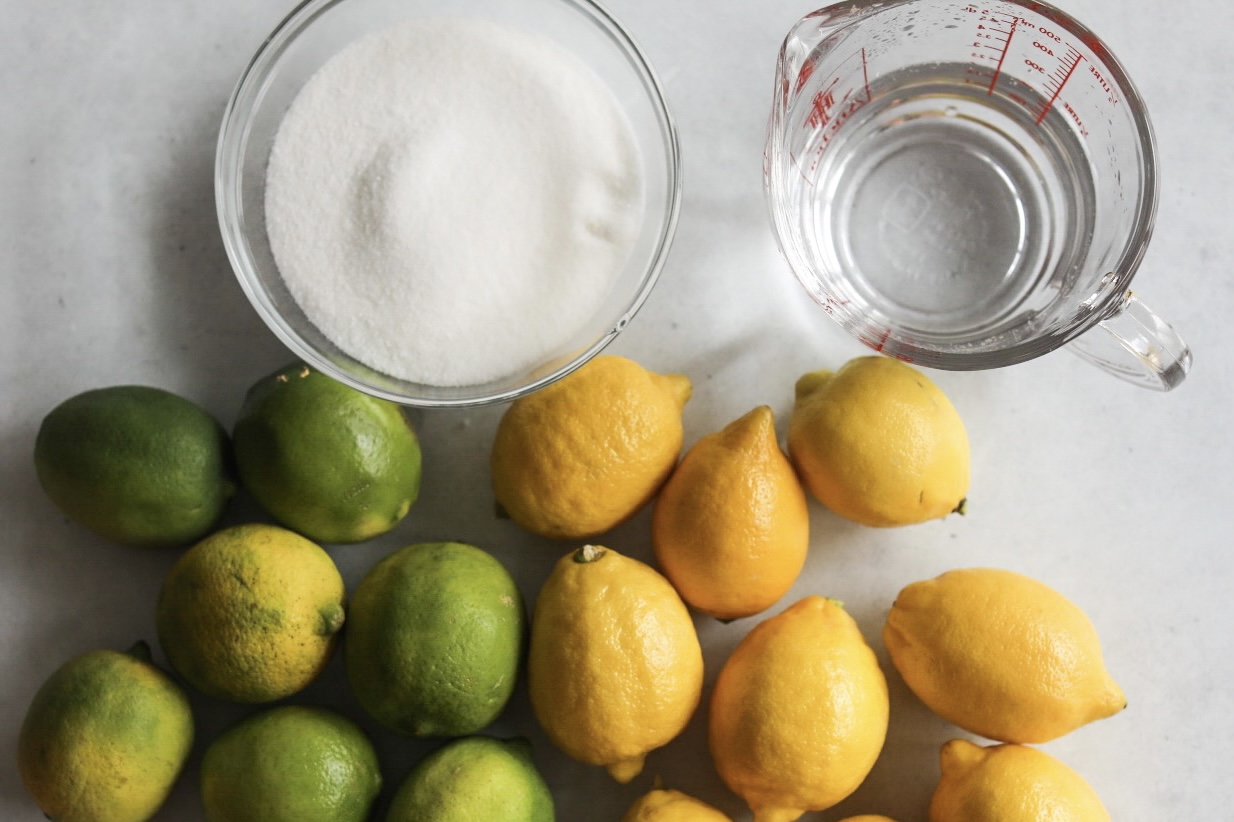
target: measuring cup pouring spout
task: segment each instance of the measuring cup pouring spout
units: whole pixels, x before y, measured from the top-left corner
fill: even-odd
[[[783,40],[777,59],[775,103],[785,109],[812,71],[817,52],[840,47],[843,42],[842,31],[855,22],[884,8],[914,0],[848,0],[827,6],[806,15],[793,26]]]
[[[847,0],[807,14],[788,31],[778,56],[764,162],[765,194],[776,240],[793,273],[824,311],[860,341],[882,352],[930,367],[965,370],[1013,365],[1065,346],[1118,377],[1146,387],[1169,390],[1185,379],[1192,353],[1174,330],[1130,292],[1130,284],[1151,236],[1157,201],[1154,137],[1142,99],[1113,54],[1094,33],[1057,8],[1035,0]]]
[[[849,0],[824,7],[808,14],[795,23],[783,40],[780,55],[782,68],[794,74],[799,71],[812,51],[830,34],[840,29],[885,4]]]

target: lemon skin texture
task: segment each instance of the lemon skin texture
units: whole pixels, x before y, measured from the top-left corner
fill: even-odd
[[[298,362],[259,380],[248,392],[232,432],[239,479],[261,506],[283,525],[321,543],[346,544],[362,542],[389,532],[406,517],[420,492],[422,461],[419,440],[404,410],[397,404],[362,393]]]
[[[149,661],[149,648],[140,642],[128,653],[105,650],[87,652],[65,663],[42,684],[29,707],[19,733],[17,759],[22,782],[44,815],[56,822],[142,822],[154,816],[171,791],[188,758],[194,737],[194,721],[187,697],[174,680]]]
[[[1110,822],[1110,816],[1099,798],[1088,783],[1067,765],[1038,749],[1012,744],[982,747],[967,740],[955,739],[944,744],[940,752],[941,777],[929,807],[929,822]]]
[[[852,359],[835,372],[821,371],[804,374],[795,385],[796,398],[789,422],[787,449],[808,491],[826,507],[843,518],[868,526],[889,527],[920,523],[964,511],[970,478],[970,449],[965,427],[956,409],[940,389],[919,370],[887,357],[874,356]]]
[[[212,534],[185,552],[165,577],[156,605],[156,622],[160,643],[174,670],[199,691],[215,698],[242,703],[264,703],[287,697],[307,687],[329,663],[345,618],[345,584],[332,559],[321,547],[284,527],[256,523],[234,526]]]
[[[528,685],[534,715],[552,742],[572,758],[587,764],[603,766],[617,782],[628,782],[641,772],[647,753],[668,743],[683,730],[699,704],[703,683],[703,655],[689,611],[668,580],[648,565],[604,546],[588,545],[560,558],[539,592],[534,609],[528,663]]]
[[[554,822],[555,811],[551,792],[533,763],[530,745],[525,738],[499,739],[483,736],[471,736],[452,741],[430,754],[412,769],[392,799],[384,822],[472,822],[479,819],[488,822]]]
[[[655,788],[637,799],[628,809],[620,822],[731,822],[731,818],[712,806],[678,790]]]
[[[303,705],[283,705],[253,714],[223,732],[207,749],[202,759],[200,784],[202,803],[207,822],[365,822],[383,783],[377,755],[369,739],[354,722],[327,708]]]
[[[498,424],[490,459],[493,490],[498,508],[528,532],[555,539],[590,539],[626,521],[648,504],[669,476],[679,456],[683,441],[681,412],[691,393],[691,383],[685,376],[655,374],[627,358],[600,355],[561,380],[511,403]]]
[[[193,402],[158,388],[128,385],[90,390],[64,401],[43,419],[36,438],[33,456],[38,478],[46,494],[67,516],[97,534],[126,545],[149,548],[181,546],[203,537],[219,519],[236,489],[230,442],[222,426]]]
[[[798,579],[809,548],[809,516],[806,496],[791,465],[777,443],[773,411],[767,406],[759,406],[715,433],[703,437],[688,450],[656,499],[652,520],[652,542],[658,565],[690,605],[723,621],[757,614],[777,602]]]
[[[1111,716],[1126,707],[1126,697],[1105,668],[1098,634],[1086,615],[1058,592],[1027,576],[999,568],[957,569],[905,587],[896,598],[886,620],[882,637],[892,662],[910,688],[935,713],[969,731],[993,740],[1023,743],[1048,742],[1090,722]]]
[[[377,563],[355,588],[352,596],[343,654],[349,683],[362,708],[381,724],[402,734],[419,737],[460,737],[482,730],[502,713],[512,694],[519,675],[526,646],[526,614],[521,594],[507,570],[494,556],[471,544],[447,542],[414,544],[399,550]]]
[[[718,773],[731,790],[747,802],[757,822],[792,822],[807,812],[828,809],[852,794],[868,775],[883,748],[889,720],[889,700],[886,682],[875,656],[852,618],[837,601],[811,595],[759,623],[739,642],[719,672],[711,697],[708,726],[709,747]]]

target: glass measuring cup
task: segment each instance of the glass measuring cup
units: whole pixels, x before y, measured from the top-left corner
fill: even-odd
[[[813,12],[791,29],[780,51],[764,166],[765,189],[777,240],[795,275],[824,310],[863,343],[881,352],[929,367],[968,370],[1013,365],[1066,345],[1090,361],[1131,382],[1165,391],[1181,383],[1190,367],[1191,351],[1179,336],[1128,289],[1152,232],[1157,200],[1155,143],[1143,101],[1118,62],[1095,34],[1056,7],[1026,0],[847,0]]]

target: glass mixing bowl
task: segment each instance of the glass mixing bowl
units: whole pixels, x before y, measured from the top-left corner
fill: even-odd
[[[240,284],[263,320],[296,355],[328,375],[367,393],[410,406],[427,407],[473,406],[512,400],[559,379],[592,358],[620,334],[651,292],[663,267],[676,226],[681,193],[679,145],[675,126],[654,71],[631,37],[607,11],[591,0],[308,0],[297,7],[267,37],[242,74],[225,110],[217,149],[215,179],[217,209],[225,247]],[[284,113],[309,77],[342,48],[364,35],[416,16],[482,16],[552,38],[578,56],[607,84],[628,119],[640,150],[645,197],[643,222],[629,256],[605,302],[577,334],[534,367],[481,385],[443,386],[413,383],[380,373],[340,349],[309,321],[286,287],[271,252],[265,228],[264,193],[267,158]],[[527,316],[525,323],[542,322],[542,318]]]

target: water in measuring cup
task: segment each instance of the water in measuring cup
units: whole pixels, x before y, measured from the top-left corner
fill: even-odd
[[[1026,313],[1048,314],[1051,298],[1061,291],[1086,253],[1093,230],[1094,190],[1091,167],[1071,122],[1035,90],[1006,77],[994,92],[974,82],[965,64],[932,64],[882,78],[838,107],[793,153],[800,172],[791,182],[805,251],[817,276],[834,279],[822,289],[842,296],[847,309],[928,338],[962,344],[966,338],[980,339],[1023,319]],[[818,106],[817,93],[805,88],[797,99],[805,106]],[[808,131],[812,112],[796,112]]]

